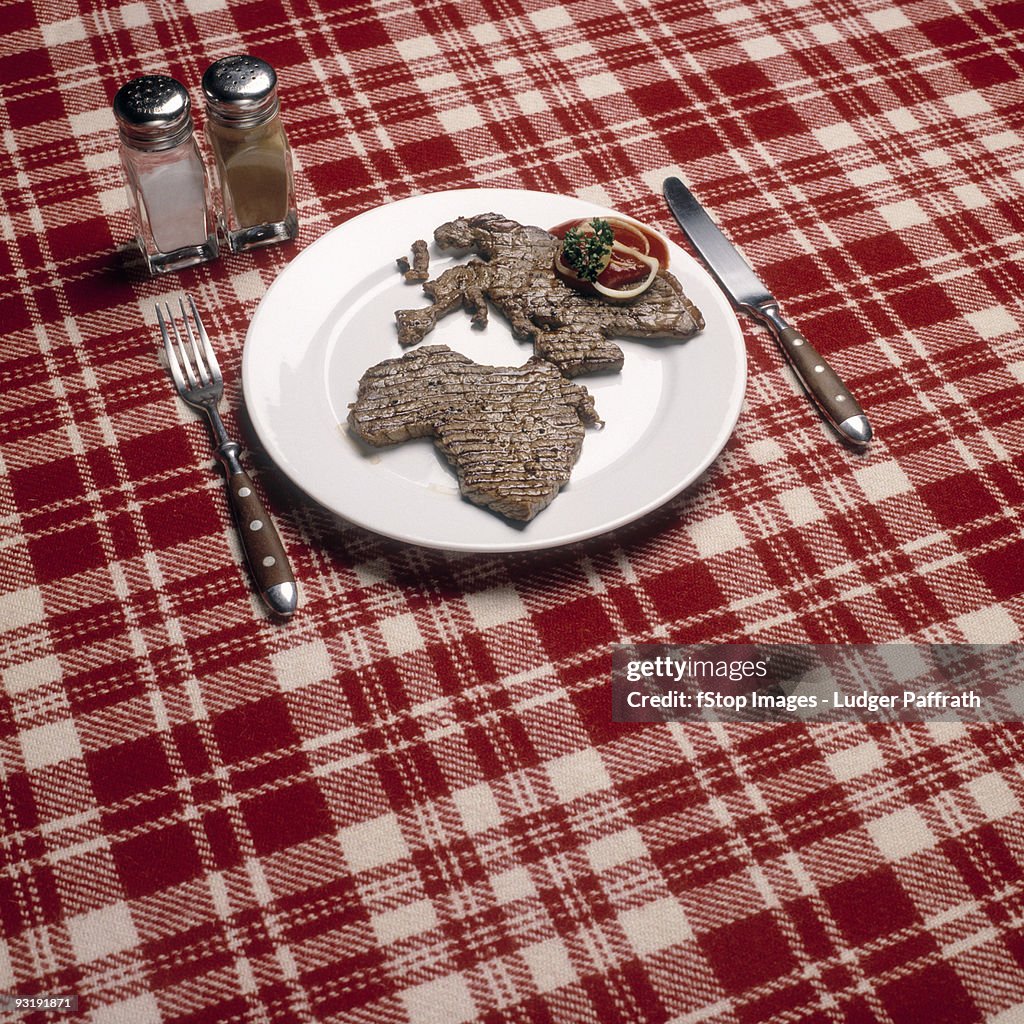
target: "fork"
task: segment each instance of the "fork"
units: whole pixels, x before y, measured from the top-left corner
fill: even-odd
[[[187,404],[205,413],[216,445],[216,454],[224,469],[229,501],[250,571],[262,598],[273,613],[285,619],[295,611],[298,595],[294,577],[278,533],[255,490],[253,482],[240,463],[241,446],[228,436],[218,411],[218,404],[223,394],[223,376],[194,299],[188,295],[188,309],[180,296],[179,301],[187,344],[183,338],[169,303],[165,303],[167,317],[157,304],[156,312],[171,374],[178,393]]]

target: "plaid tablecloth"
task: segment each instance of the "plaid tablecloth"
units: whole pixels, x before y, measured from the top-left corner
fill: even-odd
[[[0,7],[0,630],[0,994],[78,996],[78,1015],[9,1014],[9,1020],[85,1019],[96,1024],[259,1022],[850,1024],[1024,1020],[1024,734],[1014,725],[614,725],[608,683],[614,642],[1022,642],[1024,627],[1024,267],[1024,4],[977,0],[652,0],[648,2],[204,0],[85,3],[14,0]],[[659,195],[666,174],[685,178],[865,404],[878,435],[865,455],[838,446],[794,384],[762,330],[744,322],[750,361],[746,405],[726,450],[695,487],[636,525],[562,551],[458,558],[400,545],[342,523],[295,492],[254,443],[249,458],[301,581],[301,611],[285,626],[269,622],[249,588],[203,423],[174,397],[158,359],[152,303],[181,287],[200,298],[229,383],[223,410],[233,431],[247,428],[238,384],[246,325],[269,285],[300,249],[357,213],[415,194],[465,185],[526,188],[595,199],[679,238]],[[193,90],[213,58],[250,51],[275,65],[297,168],[301,240],[154,281],[124,270],[129,231],[110,103],[119,84],[142,72],[172,73]]]

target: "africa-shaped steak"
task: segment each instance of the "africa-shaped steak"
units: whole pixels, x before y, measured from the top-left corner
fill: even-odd
[[[585,388],[566,379],[552,364],[535,357],[519,367],[482,366],[443,345],[427,346],[368,368],[359,382],[357,400],[351,405],[347,423],[357,436],[373,446],[386,446],[428,435],[456,470],[462,496],[514,520],[528,521],[551,502],[568,479],[581,450],[586,425],[599,423],[591,397]]]
[[[554,363],[567,376],[620,370],[624,353],[610,338],[623,337],[685,339],[704,329],[703,316],[685,295],[679,282],[668,270],[661,269],[649,289],[632,301],[615,303],[582,294],[564,283],[554,271],[554,258],[561,242],[542,228],[523,225],[499,214],[488,213],[444,223],[433,232],[440,248],[472,248],[483,257],[450,267],[435,279],[425,281],[422,288],[433,301],[429,307],[396,311],[399,338],[403,347],[418,343],[432,330],[438,320],[460,306],[471,312],[475,326],[486,324],[488,299],[507,317],[515,337],[533,342],[534,354]]]

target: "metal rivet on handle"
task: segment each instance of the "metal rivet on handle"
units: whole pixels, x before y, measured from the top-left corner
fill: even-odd
[[[276,564],[276,558],[273,556],[266,556],[262,561],[263,567],[270,567]]]
[[[242,486],[244,487],[239,488],[237,492],[238,496],[244,498],[250,496],[252,492],[250,488],[246,486]]]
[[[262,521],[257,519],[250,522],[249,526],[250,530],[254,531],[259,531],[264,525]]]

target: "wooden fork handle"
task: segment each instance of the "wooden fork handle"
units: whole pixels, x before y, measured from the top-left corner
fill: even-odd
[[[298,595],[294,577],[284,548],[277,531],[259,496],[249,475],[239,466],[236,454],[234,458],[221,458],[225,466],[225,476],[229,501],[252,577],[262,598],[274,614],[282,618],[289,618],[296,608]]]

